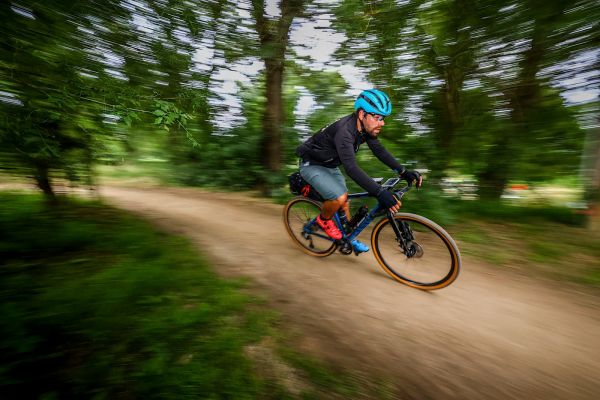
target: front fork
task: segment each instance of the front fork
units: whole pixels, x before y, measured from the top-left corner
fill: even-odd
[[[408,223],[402,220],[398,221],[394,218],[394,213],[388,212],[387,218],[391,225],[393,229],[396,236],[396,240],[403,252],[408,258],[412,258],[417,252],[417,247],[413,246],[414,237],[411,229]]]

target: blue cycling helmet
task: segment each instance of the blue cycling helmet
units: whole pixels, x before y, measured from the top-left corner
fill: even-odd
[[[375,89],[371,89],[367,90],[364,90],[357,98],[354,104],[354,109],[357,110],[362,109],[368,113],[372,113],[384,116],[390,116],[392,109],[391,102],[388,96],[382,91]]]

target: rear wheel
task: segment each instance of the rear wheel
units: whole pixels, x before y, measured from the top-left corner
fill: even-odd
[[[321,203],[304,197],[296,197],[288,202],[284,208],[283,213],[283,220],[287,231],[293,241],[306,253],[313,256],[322,257],[327,256],[334,252],[336,247],[332,240],[326,237],[325,233],[314,223],[314,219],[319,215],[322,206]]]
[[[457,278],[461,264],[460,253],[454,241],[447,232],[433,222],[419,215],[402,213],[394,215],[394,219],[399,227],[406,245],[402,246],[389,219],[383,219],[374,227],[371,238],[372,245],[376,259],[385,271],[394,279],[409,286],[425,290],[439,289],[448,286]]]

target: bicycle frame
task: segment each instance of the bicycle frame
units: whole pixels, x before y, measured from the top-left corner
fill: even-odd
[[[333,217],[336,224],[342,233],[342,241],[346,241],[350,242],[360,235],[365,228],[376,218],[382,215],[382,210],[379,204],[375,204],[351,232],[347,234],[344,229],[338,213],[336,212]],[[406,237],[411,238],[412,234],[408,226],[399,227],[391,212],[386,212],[395,233],[402,248],[406,250]],[[312,231],[313,224],[316,224],[316,218],[305,225],[304,230],[305,233],[317,236],[333,242],[336,241],[325,235]],[[393,188],[400,180],[399,178],[390,178],[382,186],[387,189]],[[348,194],[348,199],[356,199],[368,197],[371,195],[366,192]],[[395,192],[400,199],[410,189],[412,184]]]
[[[429,290],[444,288],[453,282],[458,275],[461,265],[460,252],[454,240],[442,227],[421,215],[404,212],[395,213],[377,203],[368,210],[364,200],[360,201],[355,206],[361,204],[358,212],[350,219],[351,225],[345,224],[346,210],[339,210],[331,216],[333,221],[340,229],[339,239],[331,239],[317,225],[316,220],[323,206],[315,200],[296,197],[287,203],[283,211],[284,226],[291,238],[306,254],[317,257],[326,257],[337,251],[344,255],[360,255],[362,248],[354,240],[373,222],[373,229],[370,233],[370,247],[378,263],[391,278],[399,282],[418,289]],[[401,200],[415,182],[409,182],[406,187],[395,188],[400,179],[394,177],[382,186]],[[353,200],[369,197],[369,193],[352,193],[347,196]]]
[[[363,218],[349,234],[344,231],[339,215],[337,212],[334,214],[334,218],[337,225],[340,229],[342,233],[343,239],[351,241],[358,237],[362,232],[375,218],[379,216],[381,209],[380,205],[376,204]],[[348,197],[350,199],[355,199],[367,197],[370,195],[367,193],[356,193],[354,194],[349,194]]]

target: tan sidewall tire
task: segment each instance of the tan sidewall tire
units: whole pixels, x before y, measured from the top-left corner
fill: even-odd
[[[403,279],[399,277],[390,270],[383,261],[379,252],[379,248],[375,242],[378,234],[385,225],[390,223],[388,219],[384,218],[377,223],[372,232],[371,239],[371,244],[375,258],[386,273],[399,282],[412,287],[423,290],[434,290],[443,288],[455,281],[461,268],[461,259],[459,250],[455,242],[449,234],[442,228],[434,222],[426,218],[419,215],[407,213],[397,213],[394,218],[400,220],[416,221],[429,227],[433,231],[442,239],[449,249],[452,257],[452,273],[448,278],[436,285],[429,286],[419,285]]]

